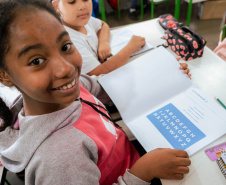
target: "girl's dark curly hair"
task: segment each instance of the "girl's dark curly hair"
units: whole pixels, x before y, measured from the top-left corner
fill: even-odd
[[[12,113],[9,108],[1,98],[0,99],[0,120],[1,118],[0,123],[0,131],[2,131],[8,126],[12,125],[12,120],[13,116]]]
[[[19,14],[22,14],[27,11],[37,10],[43,10],[48,12],[54,16],[61,24],[61,20],[59,16],[56,12],[52,5],[49,1],[45,0],[0,0],[0,68],[3,70],[7,71],[7,65],[5,61],[4,62],[5,56],[9,50],[10,46],[9,47],[10,33],[10,28],[11,24]],[[3,100],[0,97],[0,131],[4,130],[6,127],[12,125],[13,118],[12,113]]]

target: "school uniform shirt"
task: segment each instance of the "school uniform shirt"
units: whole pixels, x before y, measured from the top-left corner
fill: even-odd
[[[24,116],[24,112],[22,106],[22,100],[20,97],[15,103],[12,109],[15,114],[20,110],[18,115],[19,125],[19,131],[7,126],[4,132],[0,132],[0,160],[7,169],[15,173],[19,172],[25,169],[25,183],[28,185],[63,185],[61,184],[70,185],[95,185],[97,184],[108,185],[117,183],[121,185],[146,185],[150,183],[145,182],[129,173],[127,169],[131,167],[139,157],[139,155],[122,130],[114,126],[111,122],[96,111],[89,105],[79,100],[74,101],[71,105],[64,109],[48,114],[33,116]],[[102,90],[100,86],[91,78],[82,76],[80,82],[80,97],[90,102],[101,105],[103,104],[89,92],[98,96]],[[98,109],[107,114],[105,110],[99,107]]]
[[[98,39],[97,34],[100,29],[101,29],[102,25],[101,21],[99,19],[92,17],[90,17],[90,19],[88,23],[84,26],[87,32],[87,35],[86,35],[75,30],[66,26],[64,26],[70,37],[73,43],[81,55],[83,60],[83,63],[81,73],[83,74],[87,74],[101,64],[100,63],[98,59],[97,49],[98,51]]]

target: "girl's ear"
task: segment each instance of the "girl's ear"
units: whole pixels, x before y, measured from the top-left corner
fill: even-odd
[[[10,87],[14,86],[14,84],[8,74],[5,70],[0,69],[0,82],[4,85]]]
[[[58,5],[58,1],[54,0],[52,2],[53,7],[54,7],[58,14],[60,14],[60,11]]]

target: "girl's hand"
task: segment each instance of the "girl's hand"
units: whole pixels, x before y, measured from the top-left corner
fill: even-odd
[[[189,73],[190,71],[187,64],[185,63],[180,63],[181,67],[180,65],[180,69],[184,71],[184,74],[188,74],[187,75],[191,80],[191,74]],[[180,57],[175,58],[177,59],[178,62],[181,58],[182,57]]]
[[[183,179],[184,175],[188,173],[189,172],[189,168],[188,167],[191,163],[191,162],[188,155],[186,151],[174,149],[165,149],[161,148],[163,149],[156,149],[149,152],[140,158],[134,165],[130,170],[130,173],[147,182],[150,182],[153,178],[172,179]]]
[[[128,46],[129,46],[132,52],[133,53],[140,49],[142,47],[146,44],[145,38],[143,37],[133,35],[131,39],[127,45]]]
[[[184,71],[184,74],[188,74],[187,75],[191,80],[191,74],[189,73],[190,71],[187,64],[185,63],[180,63],[181,67],[180,65],[180,69]]]
[[[111,56],[111,50],[110,46],[108,42],[103,43],[99,44],[98,49],[98,55],[100,62],[104,62],[107,58]]]

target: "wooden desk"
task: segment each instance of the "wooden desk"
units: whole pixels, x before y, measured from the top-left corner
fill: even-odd
[[[192,78],[193,83],[197,85],[200,89],[211,97],[218,96],[226,105],[226,65],[224,61],[219,57],[211,50],[207,47],[205,47],[204,52],[204,57],[187,62],[182,60],[179,62],[184,62],[188,64]],[[190,167],[190,171],[183,180],[162,180],[162,185],[214,185],[221,185],[226,184],[226,180],[218,167],[217,163],[212,161],[208,158],[204,152],[204,149],[221,143],[226,141],[226,135],[201,150],[193,155],[191,158],[192,163]],[[156,47],[157,46],[165,43],[165,40],[161,39],[164,34],[164,30],[159,24],[157,18],[152,20],[146,21],[139,23],[126,26],[116,29],[114,29],[110,32],[113,34],[125,28],[131,29],[137,35],[145,37],[147,42],[151,44]],[[177,55],[169,49],[168,50],[176,57]],[[131,58],[130,61],[134,59],[135,58]]]

